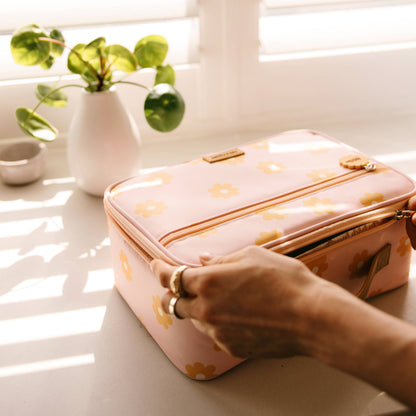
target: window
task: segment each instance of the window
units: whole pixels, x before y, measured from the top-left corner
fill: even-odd
[[[109,43],[134,44],[140,37],[152,33],[160,33],[168,39],[170,46],[168,61],[175,65],[178,88],[186,100],[186,116],[180,128],[168,135],[153,132],[145,123],[142,110],[144,91],[120,85],[120,91],[126,104],[138,122],[144,139],[172,140],[234,133],[267,126],[279,130],[288,126],[307,127],[318,118],[346,120],[350,117],[416,110],[416,83],[413,78],[416,71],[416,6],[414,0],[152,0],[145,1],[119,0],[115,9],[113,0],[89,1],[79,0],[63,1],[39,0],[36,4],[29,0],[22,0],[16,8],[10,6],[0,17],[0,54],[2,61],[0,68],[0,109],[1,121],[0,138],[22,136],[14,120],[14,109],[22,105],[33,106],[36,102],[32,90],[41,77],[51,77],[66,73],[64,59],[51,71],[21,67],[12,62],[8,45],[11,33],[18,26],[32,21],[32,16],[40,15],[36,23],[60,27],[71,45],[104,35]],[[40,112],[55,122],[64,138],[80,91],[70,91],[69,104],[65,109],[42,108]],[[152,82],[149,74],[132,74],[131,81]]]
[[[246,97],[242,99],[242,113],[261,115],[262,120],[267,121],[274,117],[286,121],[297,121],[306,125],[317,118],[344,119],[350,117],[396,112],[414,108],[415,83],[412,74],[416,68],[416,5],[414,1],[386,0],[349,1],[333,0],[262,0],[257,8],[259,43],[257,59],[245,62],[244,78],[250,80],[245,89]],[[248,98],[257,93],[258,101]]]
[[[357,51],[361,48],[375,47],[380,46],[386,48],[399,44],[403,45],[416,39],[416,27],[415,23],[416,9],[416,4],[407,2],[393,1],[351,1],[333,0],[321,1],[305,0],[291,1],[265,0],[261,5],[261,13],[259,29],[261,59],[265,60],[276,59],[286,59],[292,56],[326,54],[330,51],[353,48]]]
[[[0,16],[0,50],[8,51],[11,35],[16,28],[31,23],[35,23],[46,28],[56,27],[63,31],[67,44],[73,46],[79,43],[84,43],[104,35],[109,43],[119,43],[133,50],[135,44],[140,38],[149,34],[157,33],[166,37],[170,42],[169,60],[174,64],[193,63],[198,61],[198,8],[195,0],[150,0],[137,2],[133,0],[118,0],[115,8],[113,0],[90,1],[78,0],[64,1],[42,0],[35,2],[31,0],[24,0],[19,3],[19,13],[12,7],[6,9]],[[61,59],[51,70],[45,71],[38,67],[25,67],[15,64],[12,59],[10,53],[6,53],[0,69],[0,80],[34,77],[50,76],[67,72],[65,59]],[[40,16],[34,20],[32,16]],[[42,13],[37,12],[41,9]]]

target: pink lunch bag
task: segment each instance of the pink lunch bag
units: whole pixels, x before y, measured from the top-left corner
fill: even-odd
[[[276,252],[299,258],[316,274],[343,287],[361,298],[367,298],[393,289],[407,282],[410,268],[411,246],[406,228],[413,231],[407,208],[408,199],[416,192],[414,182],[403,174],[364,155],[355,149],[320,133],[303,130],[284,132],[270,138],[177,165],[155,170],[150,173],[124,180],[109,187],[105,193],[104,202],[108,220],[116,287],[130,307],[175,366],[190,377],[196,379],[209,379],[219,375],[241,362],[221,351],[209,338],[197,331],[189,320],[178,320],[164,313],[161,307],[161,298],[165,292],[149,268],[149,262],[156,257],[174,265],[200,266],[198,255],[204,251],[219,255],[227,254],[249,245],[259,245]]]

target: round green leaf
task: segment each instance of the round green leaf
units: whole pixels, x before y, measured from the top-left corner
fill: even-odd
[[[51,48],[49,42],[41,41],[38,38],[48,37],[45,31],[37,25],[28,25],[19,29],[13,34],[10,45],[12,57],[16,63],[23,65],[35,65],[40,64],[48,58],[50,53]]]
[[[61,56],[64,50],[64,46],[59,44],[53,43],[51,43],[51,53],[56,57],[57,57]],[[63,36],[62,32],[57,29],[53,29],[50,33],[49,37],[60,42],[65,43],[65,40]]]
[[[86,71],[87,67],[87,66],[84,61],[80,58],[85,48],[85,44],[77,44],[73,49],[68,56],[67,65],[68,69],[72,72],[77,74],[81,74]]]
[[[103,49],[106,41],[104,37],[99,37],[88,44],[84,49],[82,56],[86,61],[88,61],[99,58],[100,56],[100,49]]]
[[[55,59],[51,54],[47,59],[40,64],[40,66],[41,68],[46,70],[51,68],[53,66]]]
[[[169,132],[176,128],[180,123],[183,117],[185,110],[185,104],[183,99],[179,92],[170,84],[157,84],[152,89],[147,96],[144,105],[144,110],[146,119],[150,126],[154,129],[161,132]]]
[[[137,68],[137,61],[134,55],[126,48],[120,45],[111,45],[106,47],[104,53],[112,67],[118,70],[128,73],[135,72]]]
[[[47,121],[38,114],[27,108],[18,108],[15,113],[18,124],[23,131],[27,134],[39,140],[49,142],[54,140],[57,136],[57,130]]]
[[[158,66],[155,78],[155,85],[163,83],[166,83],[171,85],[174,86],[175,82],[175,72],[173,68],[170,64],[168,64],[164,66]]]
[[[67,95],[60,90],[55,89],[45,84],[38,84],[36,88],[36,97],[45,104],[54,107],[62,107],[66,105],[68,100]]]
[[[155,67],[161,65],[166,57],[168,50],[168,44],[167,40],[163,37],[159,35],[150,35],[145,37],[138,41],[135,47],[134,51],[137,61],[140,66],[144,68],[149,67]]]

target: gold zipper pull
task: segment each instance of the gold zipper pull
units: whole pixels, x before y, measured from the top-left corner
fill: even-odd
[[[406,221],[406,231],[411,243],[412,247],[416,250],[416,226],[413,222],[412,220],[412,216],[416,213],[416,211],[412,210],[397,210],[395,216],[396,220],[400,220],[404,218]]]
[[[370,172],[371,171],[377,170],[376,169],[376,164],[372,162],[368,162],[370,163],[367,163],[364,167],[365,170]]]
[[[376,164],[372,162],[370,162],[368,158],[366,156],[355,154],[357,155],[349,155],[342,157],[339,161],[340,165],[346,168],[353,170],[360,169],[364,169],[367,171],[374,171],[376,168]]]
[[[410,219],[416,211],[408,210],[396,210],[395,218],[396,220],[400,220],[404,218],[406,219]]]

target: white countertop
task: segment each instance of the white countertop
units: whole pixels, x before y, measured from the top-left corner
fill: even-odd
[[[308,358],[301,357],[281,360],[265,359],[245,362],[217,379],[205,382],[194,381],[181,374],[168,360],[136,318],[114,288],[106,221],[101,199],[89,196],[78,190],[67,170],[65,148],[49,150],[46,175],[38,182],[22,187],[9,187],[0,183],[0,414],[5,415],[87,415],[200,416],[259,415],[365,415],[403,408],[387,398],[381,399],[380,392],[368,385]],[[308,126],[328,133],[391,165],[416,178],[416,116],[403,116],[392,119],[357,121],[348,125],[334,124]],[[143,155],[145,168],[181,161],[267,135],[266,130],[242,135],[181,143],[157,142],[145,144]],[[416,258],[414,254],[409,284],[370,301],[377,307],[416,324]]]

